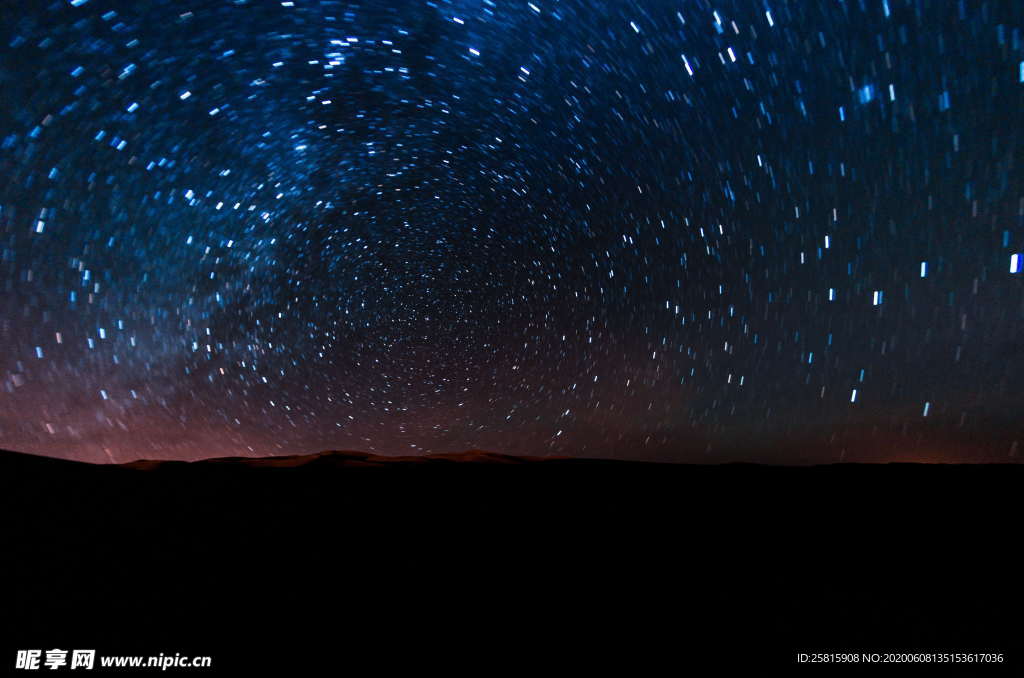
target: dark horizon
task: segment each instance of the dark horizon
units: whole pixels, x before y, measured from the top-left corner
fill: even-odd
[[[103,464],[127,464],[151,461],[197,461],[217,459],[278,459],[284,457],[310,457],[323,454],[352,453],[388,458],[447,455],[457,456],[478,452],[500,456],[545,459],[609,460],[700,465],[737,463],[756,464],[805,465],[859,463],[1019,464],[1022,460],[1019,440],[1024,435],[1010,434],[1001,438],[990,435],[983,436],[951,426],[946,431],[905,426],[900,429],[861,428],[814,437],[808,436],[727,444],[698,439],[678,441],[648,439],[627,441],[588,453],[588,449],[566,450],[530,449],[520,445],[512,449],[475,446],[460,449],[448,448],[430,449],[423,446],[411,454],[406,451],[382,451],[353,448],[325,447],[294,450],[279,450],[277,454],[263,455],[244,450],[205,451],[196,455],[169,454],[165,456],[117,455],[78,458],[65,454],[48,454],[46,450],[10,449],[6,452]]]
[[[7,601],[11,629],[0,642],[6,662],[24,648],[96,648],[99,655],[210,655],[216,675],[325,675],[341,666],[398,665],[415,670],[467,667],[475,676],[497,664],[527,674],[540,663],[584,670],[614,667],[624,675],[661,675],[665,666],[708,667],[707,676],[726,666],[756,675],[801,665],[800,654],[835,652],[862,656],[903,654],[927,658],[897,663],[957,664],[966,676],[1020,665],[1022,595],[1015,539],[1022,465],[854,464],[801,467],[762,465],[673,465],[573,460],[530,463],[447,462],[347,463],[353,460],[322,458],[281,466],[268,459],[189,464],[177,461],[137,469],[0,453],[0,495],[14,520],[4,535],[11,548]]]

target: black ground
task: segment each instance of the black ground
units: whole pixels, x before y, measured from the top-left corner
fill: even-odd
[[[5,453],[0,458],[5,574],[5,669],[14,666],[15,648],[95,648],[99,654],[208,654],[219,671],[273,669],[268,675],[366,675],[365,659],[381,674],[394,668],[435,673],[468,668],[483,675],[511,668],[524,672],[611,670],[629,675],[705,667],[698,675],[727,675],[735,668],[818,673],[819,667],[797,664],[797,652],[892,651],[1003,652],[1003,666],[960,665],[965,676],[1021,665],[1022,574],[1019,562],[1022,466],[678,466],[589,461],[552,461],[503,464],[483,456],[460,461],[370,463],[357,457],[330,454],[291,468],[233,462],[171,463],[149,468],[104,467]]]

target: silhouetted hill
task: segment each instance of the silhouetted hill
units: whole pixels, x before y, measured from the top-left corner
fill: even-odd
[[[314,454],[267,457],[235,457],[211,458],[194,462],[170,461],[139,461],[122,464],[126,467],[143,470],[149,470],[187,464],[201,464],[234,465],[255,468],[287,468],[311,465],[321,468],[328,467],[353,467],[407,465],[462,463],[493,464],[519,464],[546,461],[567,461],[567,458],[552,458],[508,455],[479,450],[471,450],[461,453],[433,454],[402,456],[379,455],[353,451],[326,451]]]
[[[556,670],[608,669],[643,673],[661,666],[792,667],[796,651],[945,649],[1013,651],[1020,647],[1021,582],[1015,538],[1024,470],[1018,465],[840,465],[813,467],[695,466],[566,459],[525,459],[474,451],[426,458],[391,458],[344,451],[282,458],[94,465],[12,453],[0,453],[0,484],[9,588],[4,605],[13,629],[4,642],[16,648],[95,647],[108,653],[193,652],[220,657],[220,666],[307,674],[314,664],[345,668],[368,658],[382,669],[468,666],[483,671],[496,661],[525,670],[539,662]]]

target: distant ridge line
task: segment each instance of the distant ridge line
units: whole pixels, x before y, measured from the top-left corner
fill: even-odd
[[[117,463],[102,463],[0,449],[0,463],[9,467],[42,468],[48,466],[70,466],[151,471],[160,469],[211,468],[223,469],[232,467],[261,469],[315,467],[324,468],[366,468],[440,466],[511,466],[534,465],[557,466],[670,467],[795,469],[801,468],[880,467],[922,468],[927,467],[1004,467],[1023,466],[1018,462],[996,462],[987,460],[969,463],[937,461],[929,462],[903,461],[830,462],[822,463],[806,462],[757,462],[730,460],[715,462],[696,462],[687,460],[667,461],[594,457],[515,455],[476,449],[452,453],[432,453],[421,455],[383,455],[350,450],[330,450],[307,454],[260,457],[240,456],[214,457],[192,460],[139,460]]]
[[[147,470],[170,464],[195,465],[235,465],[266,468],[286,468],[303,466],[316,462],[323,462],[345,466],[381,466],[401,464],[450,463],[507,464],[519,464],[548,461],[571,461],[575,458],[561,457],[519,456],[478,450],[471,450],[459,453],[445,453],[393,456],[346,450],[330,450],[311,454],[264,457],[220,457],[191,461],[167,460],[142,460],[117,465],[136,469]]]

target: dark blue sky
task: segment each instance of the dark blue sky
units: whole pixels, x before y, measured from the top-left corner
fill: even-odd
[[[400,454],[485,448],[501,452],[695,460],[1017,459],[1024,371],[1024,176],[1020,166],[1024,95],[1024,6],[1013,2],[487,2],[130,2],[61,0],[0,10],[0,344],[0,447],[89,460],[297,453],[333,448]]]

